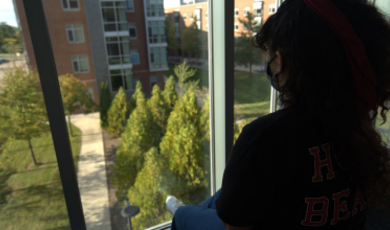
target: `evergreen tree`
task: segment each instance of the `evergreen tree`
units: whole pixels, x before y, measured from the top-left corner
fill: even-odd
[[[126,96],[122,87],[121,86],[113,101],[107,113],[108,121],[108,126],[107,131],[112,135],[116,135],[114,136],[120,137],[126,126],[126,118],[128,111],[127,103],[126,100]]]
[[[167,157],[169,168],[173,175],[171,190],[171,194],[173,194],[184,201],[190,201],[194,202],[194,196],[201,193],[205,188],[206,184],[204,172],[204,153],[202,149],[204,142],[203,134],[200,123],[201,111],[196,101],[195,92],[190,88],[185,95],[178,101],[168,119],[166,134],[160,144],[161,154]]]
[[[210,141],[210,98],[208,94],[207,94],[204,100],[204,105],[202,109],[201,124],[201,125],[204,135],[205,140]]]
[[[125,197],[129,189],[134,183],[138,172],[142,169],[144,161],[144,155],[152,146],[157,146],[157,142],[153,137],[156,128],[153,119],[152,115],[147,107],[145,98],[143,94],[138,94],[137,102],[137,106],[131,114],[127,123],[126,128],[122,135],[122,139],[116,152],[117,158],[114,165],[113,182],[117,189],[117,196],[119,200],[123,200]]]
[[[137,100],[140,94],[144,96],[142,85],[140,81],[138,81],[136,85],[135,91],[132,96],[128,103],[128,113],[127,117],[128,119],[130,115],[135,108],[136,108],[137,104]]]
[[[171,112],[170,107],[166,101],[158,85],[154,85],[152,93],[152,97],[148,100],[148,106],[153,118],[153,120],[156,125],[156,129],[157,129],[154,134],[154,136],[156,139],[157,143],[159,143],[164,135],[165,133],[168,118]]]
[[[172,111],[178,98],[175,87],[175,81],[173,76],[170,76],[166,83],[165,84],[165,88],[163,93],[165,100],[169,106],[170,107],[170,111]]]
[[[179,92],[179,96],[182,96],[186,91],[187,90],[191,88],[194,89],[199,85],[200,79],[196,81],[187,81],[196,74],[196,69],[192,69],[188,64],[187,66],[187,59],[184,59],[183,63],[174,67],[174,72],[178,79]]]
[[[132,227],[135,229],[145,229],[168,221],[172,219],[171,215],[167,210],[165,202],[167,196],[169,195],[166,187],[167,185],[166,177],[164,175],[164,166],[162,156],[158,152],[156,148],[151,148],[145,155],[145,162],[143,167],[137,176],[134,186],[131,187],[128,193],[129,200],[131,205],[135,205],[140,207],[140,213],[132,219]]]
[[[103,82],[101,83],[100,92],[100,102],[99,106],[100,112],[100,124],[102,128],[107,128],[108,126],[108,116],[107,114],[111,104],[111,95],[109,87],[108,82],[105,83]]]

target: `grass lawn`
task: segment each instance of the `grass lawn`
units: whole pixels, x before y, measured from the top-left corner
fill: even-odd
[[[0,53],[0,59],[7,59],[11,60],[12,58],[12,61],[15,57],[15,55],[13,54],[4,53]]]
[[[33,139],[32,143],[38,165],[33,166],[28,145],[26,141],[16,141],[12,143],[8,142],[6,144],[13,159],[10,163],[17,170],[7,181],[8,186],[11,187],[12,191],[5,204],[0,204],[0,229],[4,230],[25,229],[70,229],[68,217],[64,198],[53,144],[51,134],[47,134],[39,138]],[[81,131],[73,125],[74,137],[71,137],[72,151],[76,166],[81,145]]]
[[[254,72],[252,73],[252,77],[249,77],[249,72],[241,71],[235,71],[234,82],[234,91],[235,111],[237,119],[245,119],[248,123],[253,120],[260,116],[265,115],[269,113],[270,105],[270,84],[267,79],[266,74]],[[208,70],[197,70],[195,75],[190,80],[195,80],[200,79],[200,85],[208,87]],[[177,79],[174,73],[173,69],[175,65],[169,63],[169,71],[164,72],[166,76],[173,75],[177,81]]]

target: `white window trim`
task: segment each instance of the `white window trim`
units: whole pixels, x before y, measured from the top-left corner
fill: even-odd
[[[246,13],[250,12],[250,7],[245,7],[244,10],[244,16],[245,16],[249,15]]]
[[[239,16],[239,8],[235,8],[234,12],[234,16],[237,17]]]
[[[276,4],[270,4],[268,9],[269,9],[268,13],[269,11],[269,14],[273,14],[276,13],[276,9]],[[275,11],[275,12],[272,12],[271,9],[274,9]]]
[[[71,63],[72,65],[73,73],[77,74],[88,73],[90,72],[90,69],[88,57],[87,55],[77,55],[75,56],[71,56]],[[85,56],[87,61],[88,71],[80,71],[76,72],[74,68],[73,62],[73,58],[77,58],[77,60],[79,68],[80,68],[80,64],[79,57],[81,56]]]
[[[236,22],[234,24],[234,30],[237,31],[239,30],[239,24],[240,23]]]
[[[134,5],[134,0],[133,1],[133,10],[129,10],[127,4],[127,0],[126,1],[126,11],[129,12],[135,12],[135,5],[134,7],[135,3]]]
[[[205,19],[208,19],[208,9],[205,13]]]
[[[64,12],[65,11],[79,11],[80,9],[80,4],[79,0],[77,0],[78,8],[77,9],[65,8],[64,7],[62,1],[62,0],[61,1],[61,6]],[[66,0],[69,7],[70,3],[69,5],[69,0]]]
[[[183,20],[186,20],[187,18],[186,14],[183,14],[182,16]]]
[[[84,29],[82,24],[68,24],[65,26],[66,30],[66,35],[69,43],[85,43],[85,38]],[[76,25],[81,25],[83,36],[83,40],[81,41],[70,41],[68,31],[71,30],[73,34],[74,39],[76,38],[75,33],[75,31],[74,26]],[[72,26],[72,28],[70,29],[67,28],[67,26]]]

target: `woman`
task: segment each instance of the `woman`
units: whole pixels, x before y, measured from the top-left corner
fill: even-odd
[[[268,52],[266,65],[268,77],[273,87],[280,92],[279,100],[283,109],[255,120],[244,128],[234,147],[224,173],[222,187],[212,198],[197,206],[184,206],[174,209],[182,204],[173,197],[167,199],[168,208],[175,213],[171,230],[214,229],[344,229],[365,229],[368,202],[381,209],[388,204],[390,188],[389,167],[389,155],[386,146],[372,125],[377,112],[386,121],[385,113],[389,110],[387,102],[390,96],[390,26],[375,7],[363,0],[286,0],[275,14],[269,18],[255,38],[256,46]]]

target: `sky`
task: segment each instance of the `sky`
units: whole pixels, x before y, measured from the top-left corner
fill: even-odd
[[[16,17],[15,14],[13,5],[12,0],[0,0],[0,22],[5,22],[9,25],[16,27],[17,27]]]

